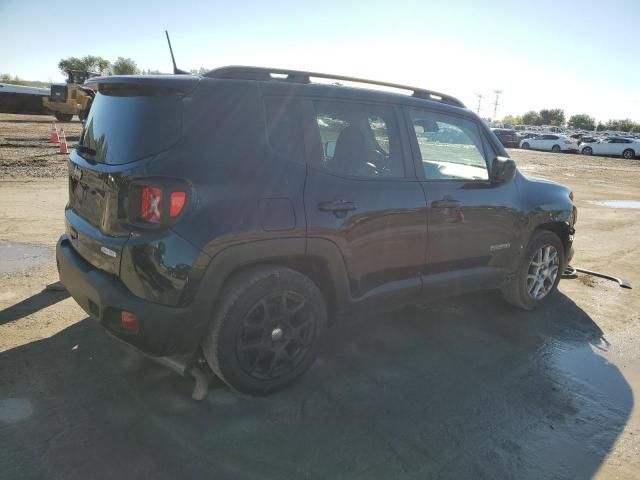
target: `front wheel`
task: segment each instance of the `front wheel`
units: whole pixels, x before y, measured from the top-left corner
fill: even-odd
[[[593,151],[591,147],[584,147],[586,148],[582,149],[582,154],[585,155],[589,156],[593,154]]]
[[[210,330],[202,342],[203,352],[208,364],[217,376],[235,390],[252,395],[263,395],[277,391],[291,384],[310,367],[316,356],[327,319],[326,306],[322,295],[315,283],[300,273],[283,267],[263,266],[242,272],[231,279],[225,287],[213,317]]]
[[[59,112],[55,112],[54,115],[57,120],[61,122],[69,122],[72,120],[73,116],[73,114],[64,114]]]
[[[631,159],[635,158],[635,154],[634,150],[630,149],[626,149],[623,153],[623,158],[627,159]]]
[[[565,261],[564,248],[560,239],[555,233],[545,230],[538,230],[533,234],[521,259],[513,279],[502,290],[503,298],[513,305],[526,310],[531,310],[543,304],[547,299],[557,288]]]

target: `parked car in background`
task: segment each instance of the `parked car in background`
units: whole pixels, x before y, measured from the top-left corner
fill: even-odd
[[[521,141],[520,147],[524,149],[529,149],[549,151],[557,152],[564,151],[578,151],[578,146],[577,142],[567,136],[552,134],[543,134],[533,138],[526,139]]]
[[[517,134],[520,140],[520,141],[531,138],[536,138],[541,135],[539,133],[531,132],[523,132]]]
[[[519,148],[520,144],[520,140],[517,135],[515,130],[511,129],[503,128],[492,128],[493,133],[496,135],[502,144],[504,146],[508,148]]]
[[[598,140],[598,138],[593,136],[588,136],[584,135],[580,140],[579,145],[583,144],[584,143],[590,143],[597,142]]]
[[[580,146],[580,152],[585,155],[608,155],[621,156],[626,159],[632,159],[640,155],[640,140],[627,138],[610,137],[597,141],[588,142],[584,141]]]

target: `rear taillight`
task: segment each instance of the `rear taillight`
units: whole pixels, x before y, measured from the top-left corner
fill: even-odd
[[[148,223],[159,224],[161,220],[162,210],[162,189],[159,187],[145,186],[141,188],[140,205],[140,218]]]
[[[564,143],[569,145],[570,144],[574,143],[573,142],[568,140],[565,140]]]
[[[170,201],[169,216],[172,218],[178,217],[182,211],[185,205],[186,201],[186,192],[182,191],[173,191],[170,195]]]
[[[155,226],[166,226],[182,214],[185,209],[187,202],[187,192],[182,185],[172,182],[166,185],[152,184],[144,184],[134,187],[133,191],[138,193],[131,196],[134,201],[133,209],[131,217],[135,223],[149,224]]]

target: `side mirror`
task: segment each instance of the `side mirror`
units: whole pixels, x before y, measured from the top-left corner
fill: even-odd
[[[336,141],[329,141],[325,143],[325,154],[326,158],[332,159],[335,155]]]
[[[509,158],[499,156],[494,159],[492,163],[491,172],[491,180],[498,183],[505,183],[510,181],[514,178],[516,171],[516,165],[515,161]]]

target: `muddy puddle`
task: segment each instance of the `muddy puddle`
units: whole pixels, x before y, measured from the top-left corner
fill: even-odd
[[[0,274],[9,274],[19,272],[24,272],[41,265],[54,260],[53,249],[46,247],[8,241],[0,240]]]
[[[640,200],[598,200],[600,201],[593,200],[589,200],[588,202],[595,205],[604,206],[612,208],[635,209],[640,209]]]

